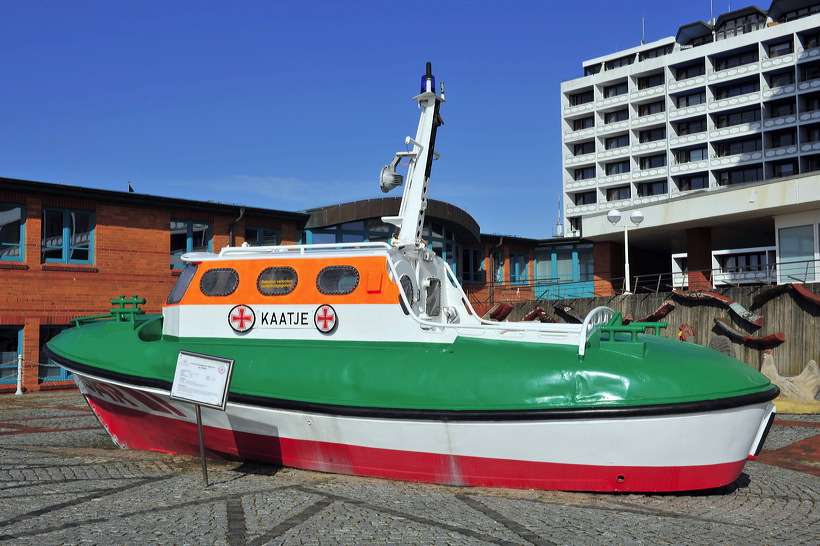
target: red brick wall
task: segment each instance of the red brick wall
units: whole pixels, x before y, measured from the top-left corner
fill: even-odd
[[[38,384],[39,330],[41,325],[67,325],[72,318],[105,313],[111,308],[111,298],[137,295],[148,300],[142,308],[148,313],[159,313],[179,274],[170,271],[170,222],[172,218],[212,222],[214,230],[213,248],[215,252],[228,245],[230,225],[236,218],[200,211],[161,209],[137,205],[132,206],[5,192],[0,192],[0,202],[25,204],[25,262],[0,262],[0,326],[23,326],[24,388],[28,391],[65,386],[53,383]],[[42,264],[40,248],[43,206],[90,210],[95,212],[94,249],[94,264]],[[281,228],[284,242],[297,242],[299,226],[279,223],[275,227]],[[244,240],[244,223],[234,227],[238,245]],[[0,385],[0,392],[14,391],[16,385]]]

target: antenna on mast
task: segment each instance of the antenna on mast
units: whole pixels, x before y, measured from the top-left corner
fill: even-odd
[[[642,14],[642,21],[641,40],[641,45],[645,45],[645,18]]]

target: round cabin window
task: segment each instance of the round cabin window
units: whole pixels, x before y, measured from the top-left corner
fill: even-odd
[[[260,293],[267,296],[285,295],[291,293],[296,287],[298,280],[298,275],[295,269],[288,267],[270,267],[263,270],[259,275],[257,281],[257,288]]]
[[[207,296],[227,296],[233,293],[237,289],[239,281],[238,273],[234,269],[226,268],[216,268],[205,272],[200,280],[200,289],[203,294]]]
[[[321,270],[318,275],[316,283],[318,289],[322,294],[329,295],[345,295],[354,291],[358,285],[359,281],[359,273],[357,269],[351,266],[329,266]]]

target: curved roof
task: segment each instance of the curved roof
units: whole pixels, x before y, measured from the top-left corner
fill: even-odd
[[[306,210],[310,217],[304,228],[308,229],[325,227],[355,221],[397,215],[400,209],[401,197],[387,197],[344,203]],[[435,200],[427,200],[426,218],[440,222],[455,233],[461,242],[476,243],[480,241],[480,229],[478,223],[465,211],[451,204]]]

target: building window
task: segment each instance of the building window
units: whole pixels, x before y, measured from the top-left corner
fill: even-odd
[[[678,150],[674,151],[676,163],[681,164],[704,160],[708,158],[708,146],[700,146],[700,147],[683,150]]]
[[[707,127],[706,117],[701,118],[686,122],[677,123],[676,129],[678,136],[700,133],[706,131]]]
[[[815,281],[814,266],[814,257],[816,245],[814,239],[814,225],[804,225],[779,229],[779,234],[778,260],[780,264],[778,270],[780,277],[780,282],[811,282]]]
[[[820,47],[820,33],[813,33],[809,34],[805,34],[801,36],[803,46],[806,50],[815,48]]]
[[[766,105],[769,118],[776,118],[795,114],[795,103],[793,99],[787,99],[787,100],[771,103]]]
[[[653,168],[658,168],[666,166],[666,153],[656,155],[641,157],[640,160],[640,166],[641,170]]]
[[[529,262],[527,253],[510,252],[510,279],[511,283],[525,283],[528,279],[528,264]]]
[[[695,92],[677,96],[675,98],[677,108],[683,108],[697,105],[706,103],[706,95],[705,90],[701,90]]]
[[[750,139],[722,142],[715,144],[716,154],[720,157],[760,151],[761,147],[761,141],[760,137],[750,138]]]
[[[735,97],[759,91],[760,87],[758,80],[752,80],[744,82],[714,88],[714,96],[715,100],[718,100]]]
[[[0,260],[7,261],[24,261],[24,220],[25,216],[24,207],[20,205],[6,204],[0,204]]]
[[[820,125],[814,125],[812,126],[808,126],[803,128],[804,137],[802,139],[802,143],[809,143],[820,142]]]
[[[606,164],[606,174],[611,175],[629,173],[630,171],[630,160],[624,160],[620,161]]]
[[[630,185],[622,186],[605,189],[606,193],[607,201],[627,200],[631,198]]]
[[[724,57],[716,58],[714,62],[715,70],[718,71],[758,62],[758,53],[756,49]]]
[[[639,116],[645,116],[660,113],[665,111],[665,104],[663,100],[659,101],[653,102],[652,103],[642,104],[638,106],[638,110]]]
[[[820,62],[813,62],[813,63],[800,64],[800,81],[802,82],[814,80],[820,78]]]
[[[698,63],[682,67],[676,68],[676,80],[683,80],[700,76],[705,74],[705,62],[702,58]]]
[[[801,111],[806,112],[820,110],[820,93],[814,93],[816,94],[806,95],[801,97],[804,106],[801,109]]]
[[[668,193],[668,186],[666,181],[656,181],[654,182],[650,182],[638,184],[637,188],[639,197],[643,197],[659,195],[664,195]]]
[[[605,87],[603,94],[605,98],[611,98],[617,96],[626,94],[628,90],[627,83],[625,81]]]
[[[628,108],[623,109],[605,113],[604,118],[605,124],[608,124],[628,120],[629,117]]]
[[[281,232],[279,229],[254,227],[249,226],[245,228],[245,242],[250,246],[275,246],[281,244]]]
[[[605,62],[605,70],[610,70],[621,67],[626,66],[633,64],[635,60],[634,55],[624,57]]]
[[[660,73],[651,75],[638,78],[638,89],[642,90],[663,85],[664,83],[664,77],[663,73]]]
[[[22,326],[0,326],[0,384],[12,384],[16,383],[17,377],[19,351],[22,346]]]
[[[46,208],[43,212],[42,245],[42,262],[47,263],[93,263],[93,239],[95,225],[93,212],[75,210]]]
[[[665,128],[660,127],[662,128],[658,128],[641,131],[639,134],[639,142],[642,143],[652,142],[662,140],[666,138],[666,133]]]
[[[485,283],[484,250],[479,248],[465,248],[462,252],[462,282],[467,283]]]
[[[776,132],[771,133],[771,147],[775,148],[796,145],[796,133],[793,129],[791,130],[787,130]]]
[[[573,121],[573,130],[577,131],[586,129],[594,127],[594,116],[589,116],[583,118],[577,119]]]
[[[788,85],[793,84],[795,80],[793,70],[783,72],[768,74],[769,86],[770,88],[774,88],[781,87]]]
[[[577,156],[594,153],[595,149],[594,141],[590,141],[582,143],[575,144],[573,148],[573,155]]]
[[[608,150],[620,148],[625,147],[629,145],[629,138],[628,134],[623,134],[612,137],[605,139],[605,149]]]
[[[702,189],[707,189],[709,186],[709,179],[707,174],[701,174],[685,177],[678,178],[678,187],[680,191],[686,191]]]
[[[724,171],[717,173],[717,180],[719,185],[723,186],[755,182],[763,179],[763,170],[761,166],[754,166]]]
[[[721,128],[756,122],[760,120],[760,109],[756,105],[755,107],[748,109],[725,114],[720,114],[715,117],[715,125],[717,128]]]
[[[569,95],[570,106],[576,106],[591,103],[594,99],[593,91],[591,90],[581,92]]]
[[[595,178],[595,167],[593,166],[591,167],[587,167],[575,169],[573,178],[576,181]]]
[[[793,176],[798,174],[797,163],[795,159],[774,163],[772,163],[772,171],[773,177],[786,177]]]
[[[54,361],[46,356],[44,350],[45,344],[61,332],[71,327],[68,325],[50,325],[48,326],[41,326],[39,330],[39,345],[40,349],[39,370],[38,374],[40,382],[66,381],[73,379],[73,374],[60,366]]]
[[[171,220],[170,227],[171,234],[170,241],[170,261],[172,269],[180,269],[184,267],[181,257],[184,254],[192,252],[210,252],[212,243],[212,225],[209,223],[185,220]]]
[[[582,205],[595,204],[597,201],[597,193],[594,189],[593,191],[581,192],[573,195],[573,200],[575,205],[578,206]]]
[[[641,61],[653,58],[664,56],[671,53],[674,47],[670,44],[662,47],[656,48],[643,52],[639,53],[639,58]]]
[[[784,55],[789,54],[793,52],[793,43],[791,40],[783,42],[773,44],[768,45],[768,54],[769,58],[775,58]]]

